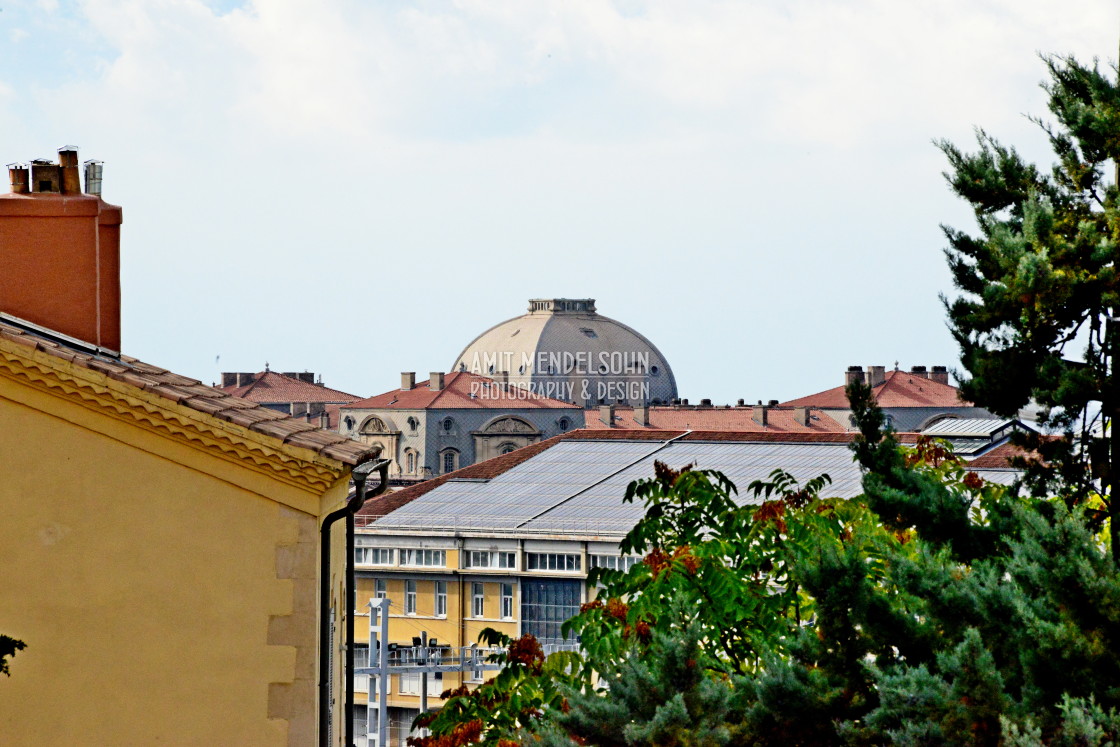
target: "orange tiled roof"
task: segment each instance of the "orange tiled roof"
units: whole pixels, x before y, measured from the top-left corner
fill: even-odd
[[[873,388],[873,393],[880,407],[969,407],[973,404],[961,399],[959,390],[955,387],[899,370],[886,371],[884,382]],[[848,409],[849,405],[845,392],[845,387],[841,386],[811,395],[781,403],[781,407],[808,406],[826,409]]]
[[[228,394],[262,404],[299,402],[304,403],[348,403],[360,399],[358,396],[303,381],[273,371],[265,371],[255,375],[252,383],[240,386],[217,387]]]
[[[420,382],[410,390],[398,389],[344,405],[342,409],[395,409],[408,410],[441,409],[564,409],[578,408],[575,404],[543,396],[515,386],[504,386],[487,377],[468,372],[453,372],[445,375],[443,390],[433,391],[430,387],[430,380]]]
[[[0,337],[97,372],[111,379],[122,382],[219,419],[247,428],[252,431],[275,438],[289,445],[304,448],[352,466],[364,460],[371,451],[369,447],[335,433],[328,432],[302,420],[289,417],[251,401],[233,396],[220,389],[202,384],[198,380],[182,376],[122,354],[116,359],[91,354],[59,343],[9,324],[0,321]]]
[[[763,426],[752,418],[752,407],[722,407],[654,406],[649,408],[649,426],[642,426],[634,418],[634,408],[615,406],[615,419],[612,429],[639,430],[667,429],[672,430],[731,431],[742,433],[778,432],[783,433],[809,433],[842,432],[847,430],[831,417],[811,414],[810,425],[802,425],[795,420],[793,408],[781,407],[767,407],[767,425]],[[601,421],[599,410],[595,408],[585,410],[586,429],[605,430],[609,427]]]

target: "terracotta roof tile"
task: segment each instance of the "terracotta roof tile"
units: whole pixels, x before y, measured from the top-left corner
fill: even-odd
[[[113,380],[146,391],[213,417],[298,446],[308,448],[324,456],[352,466],[368,459],[372,451],[370,447],[332,432],[321,430],[301,419],[294,419],[256,403],[235,397],[218,388],[207,386],[198,381],[143,362],[124,354],[117,359],[110,359],[78,347],[63,345],[36,332],[5,322],[0,322],[0,339],[39,350],[50,355],[100,373]],[[306,385],[322,391],[321,387]]]
[[[296,402],[307,403],[344,403],[359,400],[358,396],[299,380],[276,372],[267,371],[256,374],[252,383],[240,386],[217,387],[221,390],[231,395],[259,403],[275,404]]]
[[[445,375],[444,389],[431,391],[430,380],[421,382],[409,390],[397,389],[344,405],[342,409],[391,409],[414,410],[437,409],[581,409],[577,405],[548,397],[514,386],[504,386],[487,377],[468,372],[453,372]]]
[[[964,407],[973,406],[969,402],[962,400],[958,388],[910,373],[898,370],[887,371],[883,383],[873,388],[876,400],[881,407]],[[782,407],[809,406],[827,409],[848,409],[849,405],[845,392],[845,387],[841,386],[782,403]]]

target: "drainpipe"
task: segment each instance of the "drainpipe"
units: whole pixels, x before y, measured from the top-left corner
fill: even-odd
[[[355,603],[354,544],[355,525],[354,516],[367,500],[384,493],[388,486],[388,468],[391,460],[383,459],[362,463],[352,470],[355,492],[345,506],[327,515],[321,525],[319,639],[319,747],[331,747],[328,738],[331,720],[329,671],[332,652],[330,644],[331,622],[330,617],[331,567],[330,534],[332,525],[340,519],[346,518],[346,603],[348,607],[346,614],[346,660],[344,677],[346,685],[344,734],[346,747],[354,747],[353,722],[353,668],[354,609]],[[370,474],[376,470],[379,474],[380,482],[367,497],[365,491],[365,483]]]

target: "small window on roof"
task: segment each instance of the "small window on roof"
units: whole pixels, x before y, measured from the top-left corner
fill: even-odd
[[[597,333],[593,329],[587,328],[581,328],[581,332],[588,338],[597,338]]]
[[[654,365],[650,367],[650,373],[655,376],[659,376],[659,367],[655,365]]]

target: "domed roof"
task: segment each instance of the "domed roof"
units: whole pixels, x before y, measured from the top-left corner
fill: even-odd
[[[509,382],[539,394],[588,406],[603,403],[647,404],[653,402],[666,404],[678,396],[675,379],[670,366],[658,349],[645,337],[626,325],[596,313],[594,299],[534,299],[529,301],[529,313],[503,322],[485,331],[469,344],[457,358],[452,370],[463,370]]]

